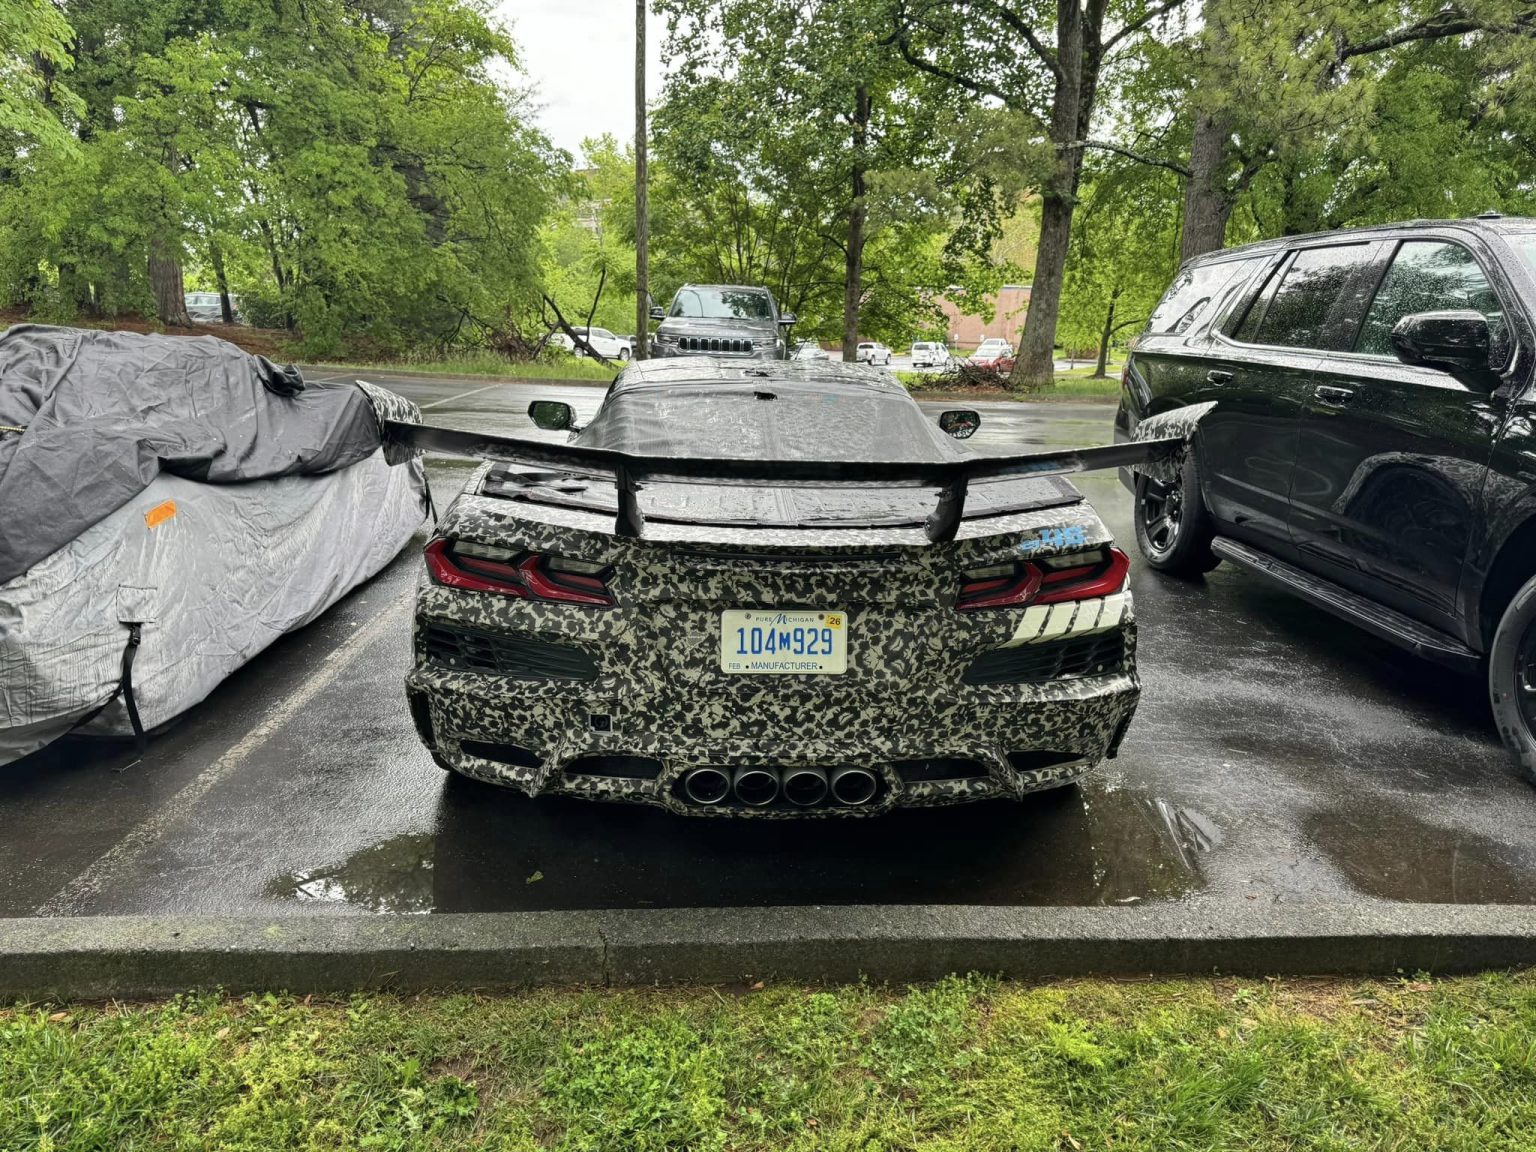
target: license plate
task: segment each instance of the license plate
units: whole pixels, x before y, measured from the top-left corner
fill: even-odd
[[[728,610],[721,613],[720,659],[722,672],[741,674],[840,674],[846,671],[848,616],[843,611]]]

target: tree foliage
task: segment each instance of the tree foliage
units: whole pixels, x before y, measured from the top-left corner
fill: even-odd
[[[334,348],[344,339],[365,339],[383,348],[514,326],[536,306],[540,286],[537,235],[552,194],[557,157],[527,122],[520,96],[494,77],[516,54],[483,0],[76,0],[67,9],[74,26],[76,110],[63,114],[71,145],[15,149],[0,186],[0,270],[9,297],[50,315],[166,310],[166,294],[152,282],[156,265],[188,263],[244,294],[254,318],[299,329],[312,351]]]

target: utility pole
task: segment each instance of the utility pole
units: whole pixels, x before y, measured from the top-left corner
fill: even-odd
[[[647,0],[636,0],[635,65],[635,180],[636,240],[636,327],[634,357],[640,360],[648,358],[648,326],[650,321],[648,283],[648,171],[646,84],[646,38]]]

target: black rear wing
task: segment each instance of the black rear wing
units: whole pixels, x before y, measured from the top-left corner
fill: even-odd
[[[924,525],[928,541],[935,543],[954,540],[962,519],[970,481],[1035,477],[1128,467],[1165,466],[1176,458],[1187,441],[1175,436],[1084,448],[934,462],[846,461],[770,461],[743,459],[638,456],[610,450],[449,429],[391,420],[386,422],[386,439],[415,449],[555,470],[562,473],[612,481],[618,494],[616,535],[640,539],[645,521],[638,493],[647,482],[739,486],[855,488],[939,488],[939,499]]]

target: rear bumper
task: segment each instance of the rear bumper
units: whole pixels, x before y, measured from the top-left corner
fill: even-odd
[[[467,776],[537,794],[560,794],[652,804],[683,814],[767,817],[876,814],[894,807],[950,804],[995,797],[1015,798],[1077,779],[1115,750],[1140,696],[1133,662],[1121,672],[1039,684],[963,685],[944,695],[881,697],[831,686],[822,677],[765,685],[755,676],[732,688],[673,686],[661,693],[609,682],[522,680],[418,664],[405,681],[422,734],[450,767]],[[875,772],[880,782],[874,799],[860,806],[822,805],[799,809],[785,802],[749,809],[733,801],[703,806],[687,798],[681,785],[688,772],[703,767],[730,769],[747,766],[773,768],[859,766]]]

